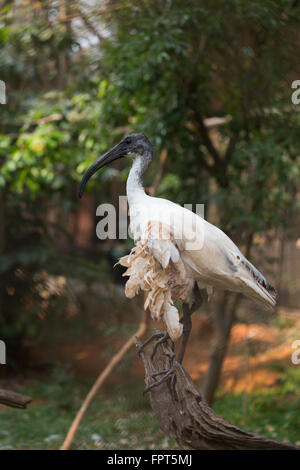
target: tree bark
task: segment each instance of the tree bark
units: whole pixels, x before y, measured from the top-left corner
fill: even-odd
[[[11,407],[25,409],[27,406],[32,400],[32,398],[18,393],[2,389],[0,389],[0,403]]]
[[[140,349],[142,343],[136,338],[136,345],[139,349],[145,370],[145,382],[148,387],[160,379],[162,370],[172,369],[175,378],[173,387],[169,381],[164,381],[149,391],[151,406],[157,418],[159,426],[166,435],[175,439],[181,448],[187,447],[198,450],[300,450],[292,445],[271,440],[242,430],[228,423],[214,413],[203,398],[182,365],[176,361],[174,353],[168,343],[158,344],[153,358]]]

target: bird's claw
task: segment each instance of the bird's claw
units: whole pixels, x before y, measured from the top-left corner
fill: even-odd
[[[158,386],[167,381],[169,385],[172,396],[175,397],[175,387],[176,375],[174,367],[172,365],[175,357],[174,348],[174,343],[175,342],[171,341],[172,351],[168,350],[164,354],[169,357],[169,368],[153,373],[151,376],[155,381],[149,385],[145,388],[143,394],[145,394],[154,388]],[[148,346],[151,342],[156,341],[151,354],[151,360],[153,360],[159,346],[168,341],[170,337],[167,331],[162,332],[162,331],[155,330],[151,337],[146,340],[145,343],[138,348],[139,354],[143,352],[146,346]],[[159,376],[163,376],[158,380],[155,378]]]
[[[153,350],[151,354],[151,359],[152,361],[156,353],[158,346],[163,343],[167,341],[171,338],[170,337],[167,331],[163,332],[162,331],[162,336],[157,340],[153,348]],[[172,344],[173,345],[174,345],[173,341]]]
[[[163,376],[160,380],[156,381],[149,385],[145,388],[143,394],[145,394],[149,392],[149,391],[165,382],[169,382],[170,391],[174,400],[176,398],[175,389],[176,375],[175,370],[172,366],[170,369],[160,371],[152,374],[152,378],[154,378],[158,376],[159,375],[163,375]]]
[[[153,351],[151,355],[151,359],[153,359],[159,345],[170,339],[169,335],[167,331],[161,332],[163,331],[159,331],[155,330],[151,337],[146,340],[138,349],[139,354],[140,354],[144,351],[145,347],[155,340],[157,340],[154,346]],[[172,341],[172,349],[174,345]]]

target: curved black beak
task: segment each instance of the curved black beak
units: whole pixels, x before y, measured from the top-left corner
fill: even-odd
[[[81,181],[78,193],[78,197],[81,198],[85,188],[86,184],[93,174],[101,168],[115,160],[116,160],[126,155],[126,150],[125,145],[121,142],[101,156],[88,168],[83,177]]]

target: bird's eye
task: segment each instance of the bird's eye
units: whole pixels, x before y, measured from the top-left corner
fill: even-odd
[[[127,145],[128,144],[131,144],[132,139],[130,137],[126,137],[125,141]]]

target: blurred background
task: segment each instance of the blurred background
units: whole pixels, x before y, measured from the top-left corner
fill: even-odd
[[[48,0],[0,1],[0,79],[6,83],[6,104],[0,105],[0,337],[7,345],[7,365],[0,365],[0,386],[33,396],[34,402],[24,411],[0,407],[0,447],[5,448],[58,448],[82,400],[98,374],[138,326],[142,318],[143,299],[126,300],[121,268],[112,268],[119,257],[129,252],[132,240],[98,240],[96,236],[96,206],[106,201],[118,207],[118,195],[124,195],[129,162],[119,161],[99,173],[89,184],[83,200],[77,200],[77,187],[84,172],[94,159],[130,132],[143,132],[154,142],[155,158],[146,180],[147,191],[181,204],[205,203],[205,218],[225,231],[279,290],[279,305],[275,312],[266,312],[239,295],[216,291],[210,303],[193,316],[193,330],[184,365],[217,413],[230,422],[253,432],[300,445],[300,365],[292,364],[293,341],[300,339],[300,248],[299,227],[300,121],[299,106],[292,103],[292,81],[300,79],[299,56],[300,1],[296,0],[205,0]],[[169,449],[177,446],[160,432],[143,391],[143,368],[135,350],[130,351],[108,379],[84,419],[72,447],[79,449]],[[148,336],[155,325],[149,324]]]

